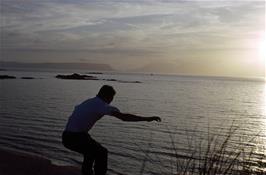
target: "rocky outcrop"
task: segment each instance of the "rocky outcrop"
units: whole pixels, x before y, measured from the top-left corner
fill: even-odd
[[[83,75],[75,73],[74,73],[70,75],[60,75],[60,74],[55,77],[61,79],[65,79],[80,80],[99,80],[98,78],[93,76]]]
[[[0,75],[0,79],[16,79],[16,77],[14,76],[4,75]]]
[[[33,77],[21,77],[21,79],[36,79]]]

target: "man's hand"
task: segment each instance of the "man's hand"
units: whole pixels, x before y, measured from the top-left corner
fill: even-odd
[[[149,121],[154,121],[161,122],[161,118],[157,116],[152,116],[154,117],[148,117],[148,121],[151,122]]]

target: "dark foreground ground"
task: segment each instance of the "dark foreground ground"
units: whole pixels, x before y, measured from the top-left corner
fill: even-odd
[[[50,160],[43,158],[26,154],[22,153],[14,152],[0,149],[0,175],[81,175],[79,168],[75,167],[65,166],[57,166],[52,164]]]

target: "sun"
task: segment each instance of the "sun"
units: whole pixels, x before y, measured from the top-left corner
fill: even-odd
[[[258,47],[259,55],[264,62],[266,61],[266,41],[264,37],[260,42]]]
[[[263,69],[264,67],[264,79],[266,83],[266,40],[264,36],[263,39],[259,42],[258,47],[258,52],[259,56],[258,54],[260,61],[259,60],[260,64],[262,64]]]

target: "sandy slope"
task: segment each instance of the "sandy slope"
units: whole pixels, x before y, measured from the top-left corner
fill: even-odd
[[[14,152],[0,149],[0,175],[81,175],[79,168],[75,167],[65,166],[57,166],[52,164],[50,163],[52,162],[47,159],[22,153]]]

